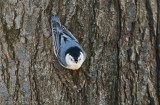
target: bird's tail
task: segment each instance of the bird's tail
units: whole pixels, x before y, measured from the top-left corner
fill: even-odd
[[[53,29],[57,29],[57,27],[60,31],[61,29],[61,23],[58,17],[59,16],[52,16],[51,19],[51,25]]]

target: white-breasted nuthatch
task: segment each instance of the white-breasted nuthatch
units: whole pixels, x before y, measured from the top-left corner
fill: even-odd
[[[56,56],[58,59],[58,60],[63,67],[73,70],[76,70],[80,68],[86,57],[86,55],[83,49],[80,45],[76,38],[72,35],[72,33],[63,26],[60,21],[58,17],[56,16],[52,16],[51,18],[51,22],[52,34],[54,46],[54,52]]]

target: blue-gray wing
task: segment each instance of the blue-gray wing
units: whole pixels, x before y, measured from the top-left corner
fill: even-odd
[[[73,36],[71,32],[68,30],[62,25],[61,24],[59,18],[57,16],[53,16],[52,15],[51,20],[52,34],[54,46],[54,52],[58,59],[60,57],[58,56],[60,52],[61,48],[63,49],[69,47],[68,43],[69,44],[71,44],[67,42],[73,42],[78,43],[77,39]],[[63,46],[63,48],[61,47]]]
[[[74,37],[70,31],[63,26],[62,25],[63,30],[63,34],[64,34],[66,38],[66,35],[69,40],[73,40],[77,42],[79,41]]]
[[[58,55],[59,51],[60,48],[62,43],[66,41],[73,40],[78,43],[77,39],[73,36],[71,32],[70,32],[62,25],[61,24],[59,18],[56,16],[52,16],[51,19],[52,35],[53,33],[52,37],[53,35],[53,39],[55,50],[55,54]]]
[[[61,30],[62,30],[60,21],[58,17],[56,16],[52,16],[51,19],[52,35],[54,46],[54,52],[56,56],[57,56],[60,46],[60,35],[61,37],[60,33],[61,35]]]

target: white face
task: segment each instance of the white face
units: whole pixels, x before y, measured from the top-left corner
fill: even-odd
[[[65,59],[68,66],[67,68],[70,69],[75,70],[79,69],[84,61],[84,58],[82,52],[80,52],[80,56],[78,58],[78,62],[76,63],[73,57],[69,54],[67,54]]]

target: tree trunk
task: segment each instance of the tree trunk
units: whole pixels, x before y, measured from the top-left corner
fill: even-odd
[[[40,105],[103,105],[160,105],[160,64],[159,66],[160,58],[160,0],[80,0],[0,0],[0,104],[3,105],[7,104],[11,105],[15,104],[21,105],[25,104]],[[51,36],[50,17],[57,14],[61,21],[75,36],[77,38],[87,54],[87,59],[78,71],[67,70],[60,66],[54,54]]]

